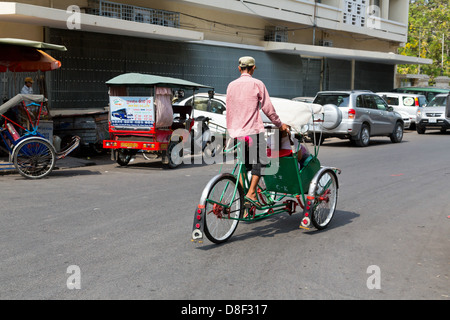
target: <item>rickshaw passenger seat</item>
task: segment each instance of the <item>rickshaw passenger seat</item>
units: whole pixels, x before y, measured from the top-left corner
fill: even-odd
[[[280,149],[279,152],[276,151],[269,148],[267,150],[267,156],[270,158],[279,158],[291,156],[293,153],[291,149]]]
[[[172,106],[173,110],[174,115],[175,114],[179,114],[179,118],[178,120],[173,122],[172,127],[171,125],[172,130],[181,129],[185,129],[189,130],[192,126],[191,122],[192,121],[186,120],[190,118],[190,115],[192,110],[192,106],[188,105],[182,106],[174,105]]]
[[[172,126],[171,124],[171,129],[174,130],[179,129],[183,129],[185,128],[185,124],[182,122],[173,122]]]

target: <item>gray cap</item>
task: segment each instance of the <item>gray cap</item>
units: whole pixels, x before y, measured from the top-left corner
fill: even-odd
[[[242,67],[246,67],[250,66],[250,67],[255,65],[255,59],[253,57],[249,56],[244,56],[239,59],[239,66]]]

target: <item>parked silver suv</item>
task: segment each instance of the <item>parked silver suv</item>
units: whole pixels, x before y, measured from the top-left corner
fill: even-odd
[[[416,131],[420,134],[425,133],[426,129],[437,129],[443,132],[450,128],[450,121],[449,117],[445,115],[447,101],[449,98],[449,94],[438,94],[431,100],[429,104],[424,107],[417,108]]]
[[[343,139],[349,139],[358,146],[364,147],[369,145],[370,137],[375,136],[389,136],[392,142],[397,143],[402,141],[403,135],[404,123],[401,115],[393,110],[381,97],[370,91],[323,91],[317,93],[313,102],[324,106],[324,121],[322,125],[317,123],[309,127],[308,132],[311,138],[315,138],[316,142],[321,143],[326,137],[337,137]]]

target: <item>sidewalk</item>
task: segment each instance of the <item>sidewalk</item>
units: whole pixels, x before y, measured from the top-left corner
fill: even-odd
[[[116,163],[111,158],[111,154],[106,154],[104,155],[98,155],[89,157],[73,157],[69,156],[56,162],[55,167],[58,167],[60,169],[74,168],[79,167],[99,165]]]
[[[67,156],[66,158],[56,161],[55,168],[62,169],[75,168],[80,167],[91,166],[116,163],[111,159],[110,153],[103,155],[88,157],[75,157]],[[17,170],[15,169],[13,164],[8,161],[8,157],[0,157],[0,175],[11,174],[17,173]],[[9,163],[11,165],[6,165]]]

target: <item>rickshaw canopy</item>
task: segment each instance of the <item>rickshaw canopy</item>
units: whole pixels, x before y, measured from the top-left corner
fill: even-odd
[[[176,89],[190,89],[197,90],[201,88],[213,88],[213,87],[181,79],[169,77],[155,75],[136,73],[127,73],[114,77],[105,83],[109,86],[132,86],[151,87],[155,86],[160,87],[166,87]]]

